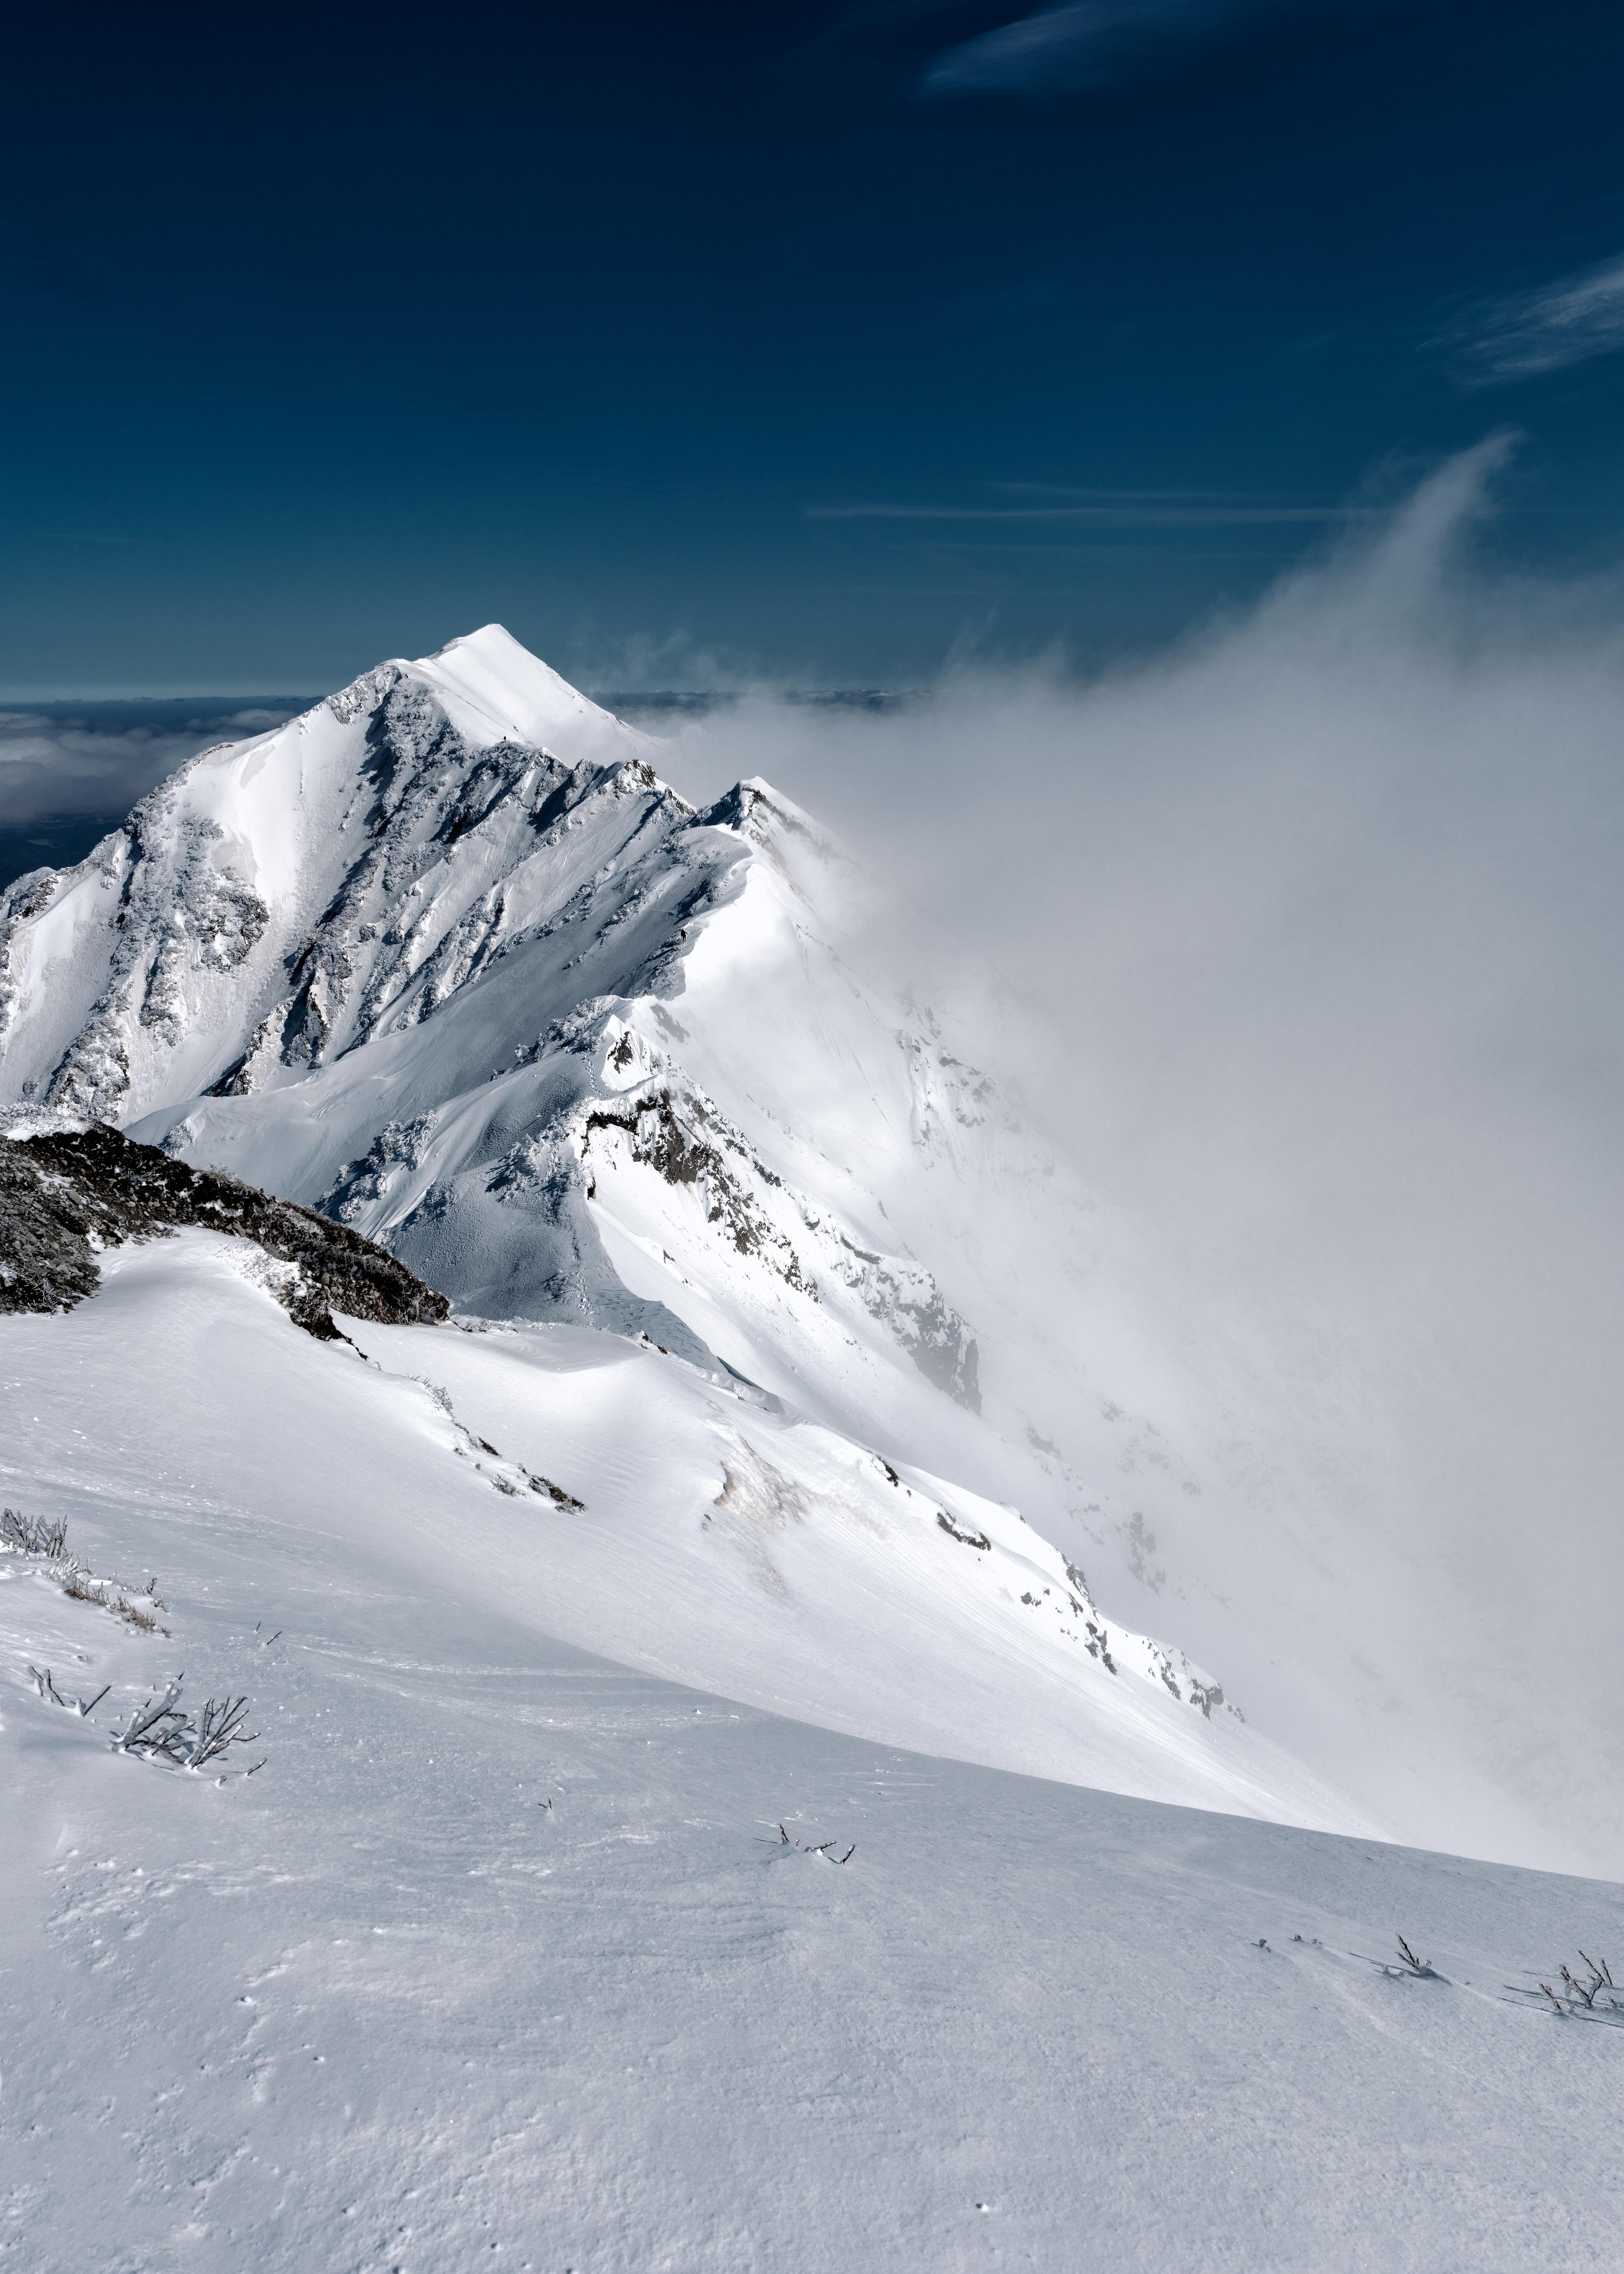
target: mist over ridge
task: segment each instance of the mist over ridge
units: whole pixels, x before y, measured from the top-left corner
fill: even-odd
[[[1425,1780],[1453,1795],[1432,1835],[1466,1850],[1611,1868],[1604,1795],[1615,1767],[1605,1608],[1616,1582],[1605,1431],[1619,1359],[1617,873],[1623,643],[1617,585],[1508,580],[1485,573],[1474,544],[1511,445],[1494,436],[1421,485],[1401,514],[1283,580],[1259,606],[1206,624],[1163,655],[1083,681],[1058,665],[958,663],[929,689],[836,697],[771,689],[630,704],[676,789],[705,805],[740,778],[764,776],[842,838],[867,881],[846,900],[844,953],[941,1022],[942,1050],[975,1056],[1095,1216],[1087,1261],[1007,1191],[987,1224],[959,1224],[966,1284],[956,1289],[952,1243],[932,1250],[946,1296],[975,1315],[974,1279],[996,1236],[1013,1297],[1073,1375],[1081,1424],[1118,1398],[1167,1424],[1249,1522],[1237,1534],[1195,1502],[1159,1514],[1146,1553],[1116,1525],[1071,1540],[1124,1615],[1224,1662],[1228,1590],[1237,1586],[1298,1640],[1275,1676],[1253,1661],[1249,1700],[1282,1728],[1301,1714],[1314,1615],[1288,1576],[1316,1562],[1363,1598],[1354,1622],[1372,1641],[1338,1736],[1342,1675],[1319,1669],[1316,1744],[1377,1818],[1420,1826],[1392,1785],[1392,1749],[1365,1742],[1380,1718],[1427,1728],[1444,1751]],[[1546,1766],[1572,1728],[1597,1733],[1560,1789]]]
[[[1623,1573],[1610,1436],[1624,1353],[1620,856],[1624,854],[1624,590],[1615,576],[1576,585],[1485,573],[1473,546],[1510,445],[1495,436],[1434,474],[1380,538],[1350,538],[1247,612],[1203,628],[1159,659],[1078,685],[1057,668],[962,667],[919,701],[878,715],[753,702],[687,730],[673,778],[697,793],[748,764],[844,832],[876,881],[869,945],[966,1026],[1088,1186],[1131,1218],[1183,1337],[1205,1351],[1217,1409],[1243,1379],[1267,1389],[1283,1496],[1315,1489],[1409,1559],[1414,1582],[1391,1607],[1483,1718],[1481,1746],[1538,1759],[1545,1740],[1494,1702],[1514,1668],[1602,1733],[1612,1731],[1609,1617]],[[1455,1598],[1470,1600],[1500,1642],[1498,1668],[1455,1663]],[[1598,1806],[1620,1747],[1604,1736],[1607,1765],[1565,1766]]]

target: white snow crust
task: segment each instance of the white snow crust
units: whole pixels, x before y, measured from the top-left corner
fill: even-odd
[[[168,1630],[145,1633],[63,1588],[65,1565],[0,1554],[0,1747],[5,1762],[3,2261],[49,2274],[182,2269],[710,2268],[1203,2267],[1460,2270],[1613,2266],[1620,2228],[1617,2028],[1539,2009],[1538,1981],[1579,1948],[1619,1959],[1621,1890],[1088,1789],[1078,1778],[1139,1777],[1245,1811],[1282,1768],[1251,1728],[1104,1671],[1018,1593],[1059,1587],[1058,1560],[1010,1512],[876,1458],[685,1359],[579,1325],[346,1326],[357,1348],[303,1337],[268,1296],[245,1244],[189,1231],[107,1255],[103,1291],[66,1315],[0,1318],[0,1498],[67,1517],[70,1551]],[[132,1710],[184,1672],[186,1698],[246,1694],[257,1743],[227,1756],[223,1781],[117,1751]],[[1425,1978],[1390,1963],[1402,1933],[1431,1966]]]

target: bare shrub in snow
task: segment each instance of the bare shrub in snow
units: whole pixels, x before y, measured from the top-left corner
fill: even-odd
[[[40,1517],[28,1517],[8,1506],[0,1510],[0,1543],[13,1551],[61,1562],[65,1556],[66,1518],[50,1522]]]
[[[173,1679],[160,1700],[150,1698],[132,1714],[117,1742],[117,1751],[152,1759],[165,1759],[178,1766],[197,1770],[220,1759],[232,1744],[254,1743],[257,1734],[244,1730],[247,1703],[245,1696],[217,1702],[210,1697],[195,1720],[179,1706],[184,1675]]]
[[[66,1520],[29,1517],[8,1506],[0,1510],[0,1550],[34,1556],[66,1567],[63,1590],[71,1600],[89,1602],[106,1609],[144,1633],[168,1633],[158,1623],[154,1612],[168,1608],[156,1592],[155,1577],[141,1591],[117,1578],[97,1580],[66,1553]]]
[[[177,1705],[184,1676],[172,1681],[160,1701],[149,1698],[145,1706],[133,1711],[117,1743],[117,1751],[151,1758],[164,1758],[184,1766],[186,1758],[183,1740],[191,1719]]]
[[[1559,2017],[1583,2016],[1616,2026],[1624,2026],[1624,2006],[1614,1993],[1619,1990],[1606,1961],[1594,1962],[1582,1950],[1578,1953],[1588,1978],[1579,1978],[1564,1962],[1559,1969],[1560,1992],[1542,1979],[1538,1984],[1538,1992]],[[1518,1994],[1530,1997],[1535,1993],[1520,1990]]]
[[[1576,2010],[1581,2007],[1590,2013],[1598,2010],[1598,1996],[1602,1992],[1611,1992],[1617,1989],[1605,1960],[1598,1965],[1580,1950],[1580,1957],[1589,1974],[1589,1981],[1582,1981],[1573,1974],[1565,1963],[1560,1968],[1560,1977],[1564,1984],[1571,2010]],[[1615,1997],[1609,1995],[1600,1999],[1601,2008],[1616,2013],[1623,2012]],[[1546,1994],[1554,1997],[1555,1993],[1547,1991]]]
[[[189,1766],[198,1769],[222,1757],[230,1744],[253,1743],[258,1733],[246,1733],[242,1726],[246,1715],[247,1701],[244,1695],[233,1700],[229,1697],[217,1706],[212,1698],[206,1702],[197,1721]]]
[[[132,1600],[128,1584],[116,1579],[98,1580],[75,1568],[65,1583],[64,1593],[72,1600],[88,1602],[107,1609],[141,1632],[167,1634],[167,1630],[160,1626],[149,1605],[158,1609],[167,1608],[155,1594],[155,1579],[143,1599]]]

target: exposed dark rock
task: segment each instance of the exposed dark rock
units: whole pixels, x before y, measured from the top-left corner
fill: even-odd
[[[340,1338],[330,1313],[393,1324],[440,1321],[450,1305],[388,1253],[345,1226],[215,1171],[193,1169],[152,1147],[137,1144],[103,1123],[85,1130],[0,1141],[0,1312],[50,1312],[71,1307],[99,1286],[100,1272],[93,1240],[105,1247],[192,1225],[251,1240],[276,1260],[295,1265],[297,1276],[272,1289],[296,1322],[320,1339]]]
[[[583,1132],[583,1158],[590,1150],[593,1135],[600,1130],[618,1130],[628,1136],[633,1160],[655,1169],[670,1184],[698,1188],[709,1223],[720,1226],[741,1254],[758,1254],[791,1286],[819,1300],[816,1282],[804,1274],[797,1253],[753,1201],[741,1173],[733,1171],[723,1156],[725,1148],[768,1182],[779,1182],[750,1152],[743,1139],[695,1093],[680,1100],[690,1119],[685,1122],[668,1085],[655,1092],[630,1096],[620,1106],[595,1106],[586,1116]],[[690,1125],[695,1123],[713,1128],[718,1142],[713,1144]]]

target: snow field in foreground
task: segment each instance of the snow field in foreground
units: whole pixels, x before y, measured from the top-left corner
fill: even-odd
[[[548,1442],[520,1442],[536,1360],[524,1339],[395,1329],[489,1370],[490,1413],[442,1367],[455,1419],[381,1348],[388,1375],[300,1336],[207,1235],[187,1235],[110,1258],[106,1291],[65,1319],[0,1321],[0,1499],[69,1519],[69,1546],[96,1575],[157,1580],[166,1637],[67,1597],[39,1559],[0,1555],[0,1743],[5,1756],[2,2263],[34,2269],[436,2270],[491,2262],[538,2270],[1112,2267],[1517,2269],[1615,2265],[1624,2193],[1615,2152],[1624,2031],[1540,2013],[1525,1994],[1566,1955],[1624,1956],[1624,1890],[1131,1799],[836,1735],[587,1656],[547,1624],[591,1575],[642,1633],[663,1590],[675,1651],[705,1647],[695,1569],[628,1516],[653,1489],[648,1445],[691,1462],[695,1533],[718,1478],[680,1411],[689,1372],[625,1352],[606,1369],[586,1334],[558,1340]],[[221,1783],[114,1754],[111,1722],[184,1668],[186,1701],[246,1691],[259,1739]],[[498,1490],[470,1428],[587,1501],[579,1516]],[[763,1552],[816,1608],[812,1516],[769,1529]],[[716,1584],[771,1602],[754,1537],[703,1542]],[[569,1560],[553,1595],[544,1547],[605,1528],[615,1552]],[[37,1696],[30,1661],[69,1695],[113,1691],[87,1720]],[[1383,1969],[1400,1932],[1447,1978],[1423,1982]],[[725,1397],[729,1424],[760,1444],[764,1417]],[[638,1388],[605,1417],[616,1367]]]

